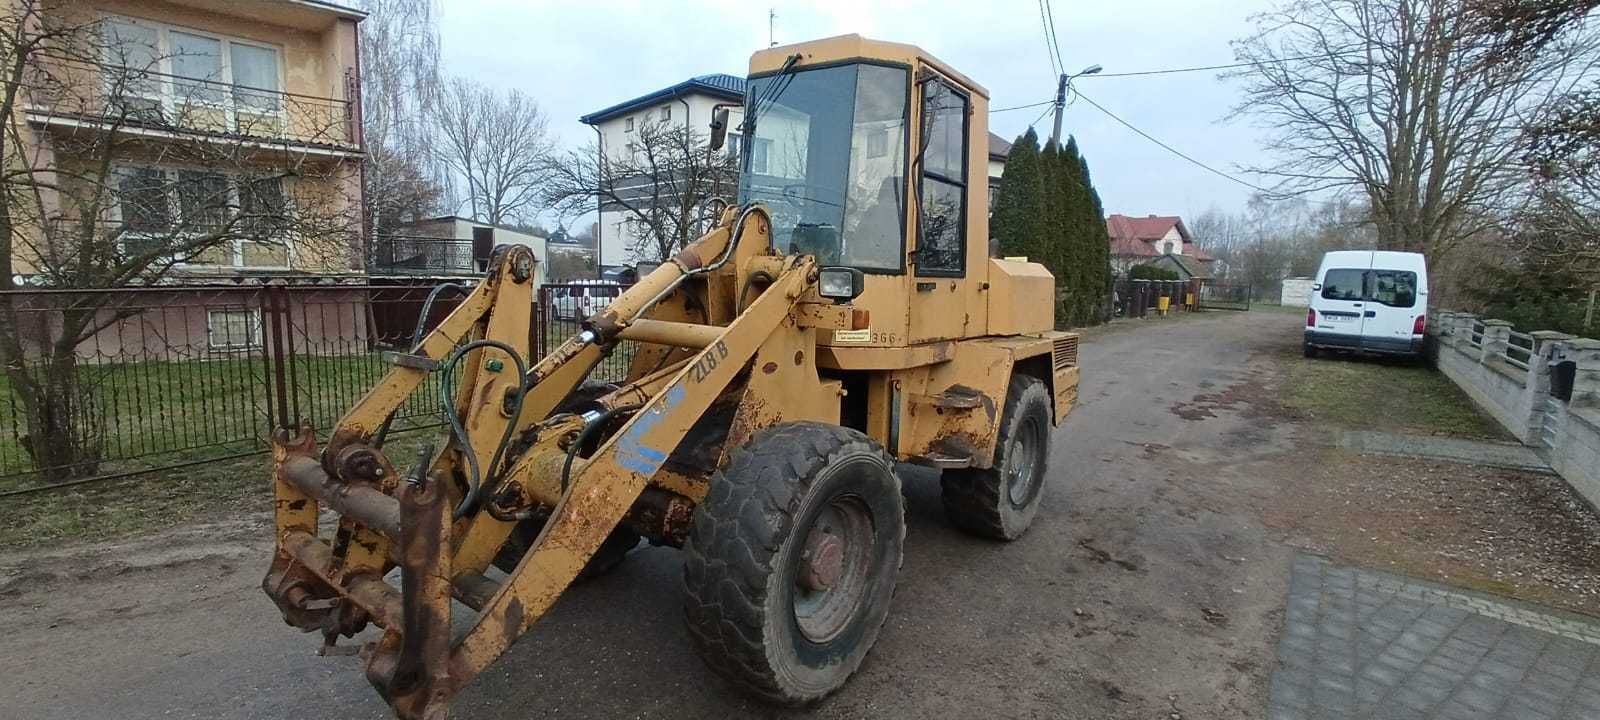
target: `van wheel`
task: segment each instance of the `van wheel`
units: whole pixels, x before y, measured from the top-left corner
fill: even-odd
[[[1047,474],[1051,420],[1051,407],[1048,393],[1043,382],[1031,376],[1015,374],[1008,389],[992,468],[970,470],[946,470],[941,477],[943,502],[947,517],[955,525],[976,535],[1001,540],[1015,540],[1027,530],[1038,510]]]
[[[727,465],[712,476],[709,496],[697,506],[689,540],[685,547],[685,620],[694,645],[709,668],[761,698],[786,705],[815,701],[838,689],[860,665],[886,619],[901,562],[905,528],[900,483],[887,452],[857,430],[800,421],[764,430],[730,455]]]
[[[1308,343],[1303,345],[1304,357],[1314,359],[1318,357],[1318,349],[1314,346]]]

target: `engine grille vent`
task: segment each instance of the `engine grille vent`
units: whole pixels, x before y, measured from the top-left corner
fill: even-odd
[[[1075,336],[1058,338],[1053,341],[1052,364],[1055,371],[1077,366],[1078,362],[1078,355],[1079,339]]]

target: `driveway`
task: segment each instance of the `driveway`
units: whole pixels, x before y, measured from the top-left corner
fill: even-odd
[[[905,560],[891,618],[861,672],[836,696],[812,708],[777,714],[791,717],[1198,718],[1265,717],[1295,553],[1282,531],[1263,522],[1279,487],[1303,473],[1294,425],[1257,411],[1273,371],[1257,352],[1297,330],[1299,315],[1262,313],[1211,313],[1091,331],[1081,352],[1084,371],[1079,407],[1054,436],[1051,475],[1043,506],[1030,533],[1011,545],[975,540],[945,525],[934,475],[907,468],[908,527]],[[259,523],[205,528],[112,546],[33,557],[0,603],[0,704],[15,718],[388,718],[353,657],[316,658],[318,639],[287,628],[257,587],[269,550]],[[462,694],[455,705],[458,718],[597,717],[773,717],[774,710],[745,700],[706,671],[692,652],[680,619],[677,551],[639,550],[617,572],[569,591],[552,615]]]

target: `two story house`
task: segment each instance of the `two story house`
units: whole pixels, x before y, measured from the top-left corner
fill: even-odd
[[[745,78],[728,74],[709,74],[696,77],[613,105],[581,117],[579,121],[595,129],[599,151],[609,164],[622,166],[635,165],[630,159],[643,151],[640,145],[649,125],[681,127],[702,135],[708,134],[714,111],[719,106],[728,107],[730,112],[728,141],[723,152],[737,157],[741,141],[737,129],[742,119]],[[636,214],[627,210],[619,202],[601,202],[597,208],[599,219],[596,239],[600,268],[612,270],[654,258],[637,258],[634,249],[639,247],[644,233]],[[627,201],[648,198],[655,188],[648,177],[615,178],[618,195]],[[764,164],[767,160],[764,146],[753,147],[753,162]],[[738,188],[728,187],[720,193],[731,202]]]
[[[1180,216],[1159,216],[1133,217],[1112,213],[1106,220],[1109,237],[1113,270],[1121,276],[1134,266],[1150,263],[1156,263],[1174,271],[1183,279],[1211,277],[1209,267],[1215,260],[1197,246]]]
[[[12,123],[21,156],[44,181],[25,212],[11,270],[21,286],[68,287],[154,286],[173,290],[150,303],[204,310],[182,324],[192,337],[163,339],[219,351],[261,346],[260,308],[241,294],[198,291],[195,287],[319,281],[326,285],[364,283],[362,161],[358,32],[364,13],[324,0],[234,2],[227,0],[84,0],[39,6],[38,26],[73,29],[59,51],[34,54]]]

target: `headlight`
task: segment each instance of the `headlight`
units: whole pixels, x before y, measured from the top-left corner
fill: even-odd
[[[846,267],[829,267],[819,270],[818,293],[825,298],[844,301],[850,300],[859,295],[862,290],[863,280],[863,273],[858,269]]]

